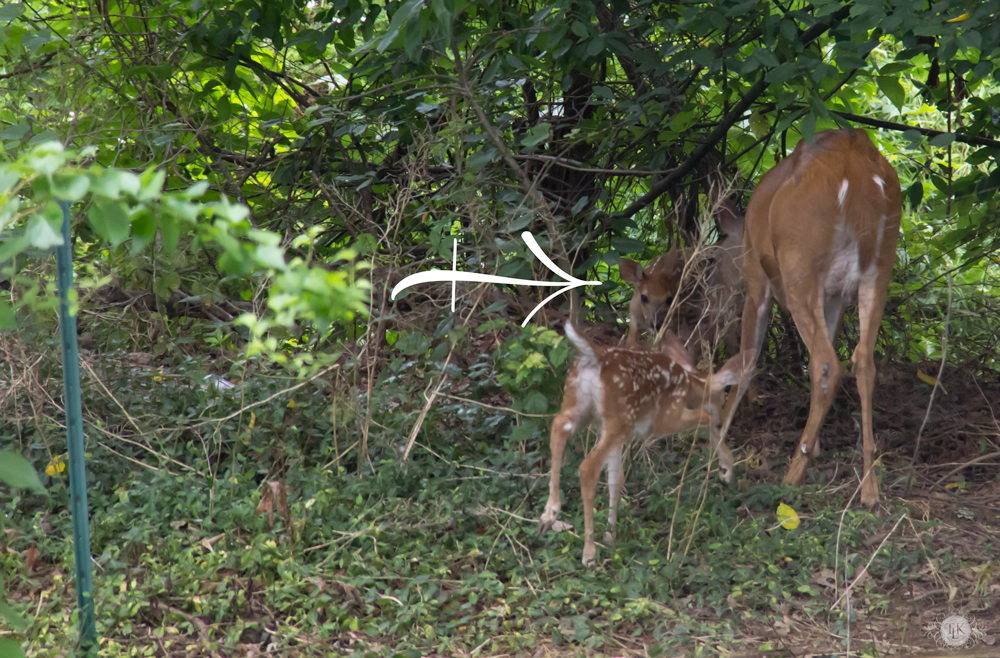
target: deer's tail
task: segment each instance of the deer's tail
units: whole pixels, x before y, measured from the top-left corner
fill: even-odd
[[[579,367],[584,369],[599,368],[598,348],[592,341],[577,330],[573,325],[572,321],[567,321],[565,327],[567,337],[580,353]]]

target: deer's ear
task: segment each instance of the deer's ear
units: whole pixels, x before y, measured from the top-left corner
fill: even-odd
[[[693,249],[675,249],[670,251],[663,257],[667,259],[667,265],[664,269],[669,272],[671,277],[680,277],[688,260],[693,256]]]
[[[740,213],[735,202],[729,197],[725,197],[720,200],[715,212],[722,232],[729,236],[737,239],[741,238],[744,230],[745,218],[744,214]]]
[[[721,390],[729,386],[737,384],[753,366],[756,354],[756,349],[749,349],[738,354],[727,361],[723,367],[712,375],[711,386],[712,390]]]
[[[627,258],[620,258],[619,263],[619,274],[621,279],[634,285],[638,284],[644,277],[643,269],[637,262]]]
[[[686,370],[691,371],[695,370],[689,353],[680,340],[672,331],[665,331],[659,347],[660,351],[666,354],[672,359]]]

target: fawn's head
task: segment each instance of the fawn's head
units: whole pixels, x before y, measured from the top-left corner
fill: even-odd
[[[633,298],[630,304],[630,312],[634,315],[639,312],[643,327],[654,333],[658,332],[666,320],[670,308],[679,289],[685,262],[685,255],[681,250],[672,249],[666,253],[651,261],[644,268],[635,261],[622,257],[619,262],[619,272],[622,279],[634,286]]]
[[[756,350],[752,349],[741,352],[732,357],[719,370],[697,371],[691,355],[677,336],[672,332],[666,331],[658,350],[667,355],[691,375],[691,386],[687,393],[688,406],[692,408],[701,407],[710,410],[714,409],[713,419],[720,409],[725,396],[725,389],[740,382],[753,366]]]

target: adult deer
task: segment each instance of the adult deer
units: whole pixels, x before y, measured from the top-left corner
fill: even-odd
[[[725,480],[730,479],[733,466],[732,455],[721,440],[719,415],[724,389],[740,380],[753,361],[753,351],[732,357],[717,373],[697,372],[681,342],[668,331],[663,340],[664,352],[638,351],[598,346],[567,322],[566,335],[580,353],[567,375],[561,411],[553,421],[550,438],[552,461],[548,499],[538,530],[543,533],[554,525],[561,507],[559,480],[566,439],[595,415],[602,426],[600,439],[579,467],[585,526],[583,560],[586,564],[596,557],[593,516],[596,487],[601,470],[607,465],[610,498],[609,511],[609,531],[614,529],[623,478],[621,456],[623,445],[633,435],[648,437],[663,436],[708,425],[712,447],[719,452],[720,472]]]
[[[725,238],[703,249],[672,249],[643,266],[631,259],[620,258],[619,273],[623,280],[634,285],[634,289],[629,308],[630,318],[627,345],[630,349],[638,349],[640,333],[647,331],[650,344],[667,319],[673,307],[676,321],[671,321],[668,326],[676,331],[681,340],[689,345],[695,364],[700,360],[702,339],[711,341],[720,336],[726,343],[732,356],[739,347],[738,327],[729,318],[742,305],[740,261],[744,219],[730,198],[723,198],[717,202],[716,215]]]
[[[743,271],[747,289],[742,318],[741,347],[759,354],[766,331],[773,298],[790,313],[810,356],[811,404],[806,425],[783,483],[799,485],[804,481],[810,456],[819,455],[818,432],[841,379],[842,369],[831,340],[838,332],[846,304],[858,302],[860,338],[852,356],[861,401],[864,463],[861,497],[863,504],[872,505],[879,501],[878,483],[872,469],[875,442],[872,426],[872,398],[875,370],[873,354],[892,271],[902,212],[901,190],[896,172],[863,131],[833,130],[816,134],[813,143],[799,142],[793,153],[763,176],[751,198],[747,211],[743,247]],[[726,436],[739,402],[749,385],[749,375],[727,401],[721,435]]]

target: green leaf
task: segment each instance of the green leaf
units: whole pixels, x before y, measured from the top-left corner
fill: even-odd
[[[749,126],[754,136],[759,139],[764,137],[767,133],[769,128],[770,127],[766,117],[760,113],[756,112],[749,117]]]
[[[530,129],[526,135],[522,139],[522,144],[528,148],[533,147],[549,139],[550,134],[551,124],[547,123],[539,123],[539,124]]]
[[[165,213],[160,219],[160,230],[162,241],[162,248],[164,253],[168,256],[172,255],[176,250],[179,242],[179,233],[177,219]]]
[[[42,494],[45,490],[33,466],[23,457],[10,451],[0,451],[0,480],[12,487],[29,489]]]
[[[232,116],[232,105],[227,96],[221,96],[216,103],[216,117],[218,121],[223,122],[227,121]]]
[[[764,66],[771,68],[778,67],[781,63],[776,56],[769,48],[756,48],[753,53],[753,57],[757,58]]]
[[[165,170],[151,170],[144,173],[141,180],[142,184],[141,188],[136,196],[139,201],[148,201],[158,199],[162,196],[162,191],[166,174]]]
[[[790,62],[786,62],[766,72],[765,78],[768,83],[772,84],[785,82],[796,74],[797,64],[794,61]]]
[[[421,21],[409,21],[405,27],[403,47],[408,57],[412,60],[417,60],[420,54],[419,50],[423,42],[423,26]]]
[[[481,149],[468,158],[466,162],[467,167],[474,171],[480,169],[484,166],[492,161],[496,155],[496,150],[494,147],[490,146]]]
[[[162,299],[166,300],[170,298],[171,293],[179,287],[180,279],[179,274],[172,272],[156,278],[153,286],[155,294]],[[175,283],[177,285],[171,285]]]
[[[86,193],[90,186],[90,180],[85,174],[81,174],[68,179],[64,176],[57,175],[53,177],[53,183],[50,189],[51,192],[57,199],[72,202],[80,200]]]
[[[908,62],[892,62],[887,64],[886,64],[879,69],[879,74],[883,76],[894,75],[914,67],[913,64]]]
[[[637,254],[643,252],[647,246],[645,242],[627,237],[617,237],[611,239],[611,246],[617,251],[622,254]]]
[[[36,215],[31,221],[26,231],[26,235],[31,245],[37,248],[46,250],[50,248],[62,245],[63,241],[62,235],[54,230],[47,220],[43,216]]]
[[[409,0],[397,9],[392,18],[389,28],[386,33],[379,41],[377,48],[378,53],[383,53],[392,43],[398,35],[402,27],[414,14],[418,13],[423,6],[425,0]]]
[[[969,154],[966,159],[966,163],[972,165],[978,165],[984,163],[993,154],[994,150],[990,147],[983,147]]]
[[[842,70],[855,69],[862,69],[867,66],[867,62],[860,57],[852,53],[838,53],[836,56],[836,63]]]
[[[0,139],[7,140],[21,140],[30,130],[28,123],[19,123],[21,124],[12,125],[0,132]],[[3,5],[3,7],[7,7],[11,5]]]
[[[928,143],[934,147],[946,147],[955,141],[956,135],[953,133],[942,133],[930,139]]]
[[[603,37],[596,37],[588,42],[586,52],[588,56],[595,57],[600,54],[605,50],[605,43]]]
[[[181,195],[185,198],[189,199],[200,198],[207,191],[209,184],[207,180],[202,180],[196,183],[195,183],[185,190],[181,191]]]
[[[923,199],[924,191],[922,182],[916,181],[907,189],[906,194],[912,208],[917,208]]]
[[[876,81],[879,88],[888,99],[901,111],[906,99],[905,90],[897,78],[885,76],[877,76]]]
[[[0,175],[0,194],[6,193],[20,180],[20,176],[15,171],[4,170]]]
[[[137,196],[142,186],[140,179],[136,174],[128,171],[118,171],[116,176],[118,184],[121,190],[134,196]]]
[[[0,6],[0,21],[12,21],[19,17],[23,13],[24,7],[23,3],[15,3],[11,2]]]
[[[65,163],[66,157],[61,144],[57,142],[48,142],[44,144],[37,146],[25,160],[26,164],[37,173],[43,176],[50,177]]]
[[[261,245],[257,247],[255,251],[254,256],[258,263],[265,267],[281,271],[287,269],[287,265],[284,260],[284,255],[282,250],[278,247]]]
[[[133,255],[139,253],[143,250],[155,239],[156,231],[156,224],[153,216],[149,211],[143,210],[133,217],[132,226],[133,231],[131,251]]]
[[[816,127],[816,115],[810,111],[802,120],[800,124],[800,131],[804,140],[808,143],[812,143]]]
[[[0,300],[0,329],[12,329],[16,327],[16,322],[14,310],[6,301]]]
[[[7,623],[17,631],[22,633],[26,632],[29,626],[28,622],[10,605],[0,599],[0,614]],[[1,652],[3,647],[0,647]]]
[[[924,135],[919,131],[914,129],[910,129],[903,132],[902,137],[908,141],[911,146],[915,147],[922,143],[924,139]]]
[[[113,201],[100,198],[96,198],[88,213],[88,217],[90,224],[97,234],[116,247],[124,242],[128,238],[131,227],[131,223],[124,205],[121,201]]]
[[[13,640],[8,638],[0,638],[0,658],[24,658],[25,654],[21,648],[20,644]]]
[[[26,235],[20,235],[0,244],[0,266],[5,266],[13,258],[25,249],[30,246],[30,241]]]

